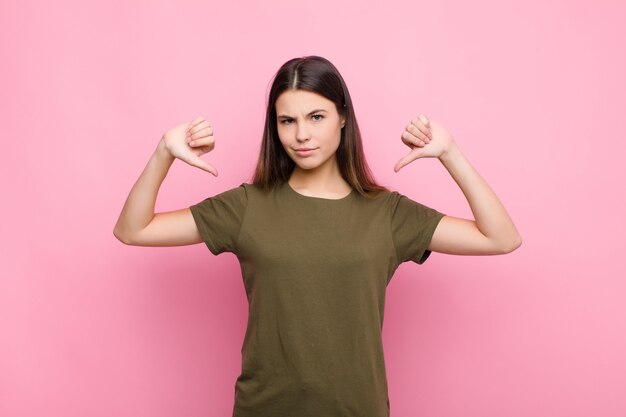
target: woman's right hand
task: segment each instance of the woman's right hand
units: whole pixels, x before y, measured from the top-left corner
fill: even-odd
[[[165,148],[172,156],[181,160],[188,164],[204,170],[216,176],[218,175],[217,170],[211,165],[198,157],[213,150],[215,146],[215,142],[212,128],[204,118],[200,116],[190,123],[177,126],[165,133],[161,140],[162,144]]]

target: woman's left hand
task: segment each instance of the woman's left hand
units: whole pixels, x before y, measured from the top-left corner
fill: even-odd
[[[450,147],[454,145],[454,138],[444,127],[420,114],[418,117],[413,119],[406,127],[401,136],[402,141],[412,150],[409,153],[398,161],[393,170],[397,172],[406,165],[419,158],[426,157],[434,157],[438,158],[445,154]]]

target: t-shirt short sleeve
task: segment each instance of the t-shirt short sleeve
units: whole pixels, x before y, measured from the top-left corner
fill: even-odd
[[[391,226],[392,236],[397,254],[399,263],[408,261],[412,261],[422,265],[432,252],[427,249],[439,221],[446,215],[436,210],[421,204],[397,192],[393,192],[392,207]]]
[[[200,202],[189,207],[199,232],[208,249],[215,255],[225,252],[235,252],[237,240],[243,221],[247,204],[247,194],[244,183],[237,187],[205,199]]]

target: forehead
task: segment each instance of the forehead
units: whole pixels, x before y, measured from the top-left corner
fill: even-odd
[[[304,114],[313,109],[325,109],[331,111],[334,107],[334,103],[321,95],[316,93],[304,90],[287,90],[278,97],[275,104],[277,113],[304,113]]]

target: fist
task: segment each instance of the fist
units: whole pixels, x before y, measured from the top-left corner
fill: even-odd
[[[181,160],[191,165],[209,172],[215,176],[219,175],[217,170],[211,165],[198,157],[213,150],[215,146],[215,142],[213,134],[213,130],[209,123],[202,117],[198,117],[189,123],[179,125],[168,131],[164,134],[162,140],[166,148],[172,156]]]
[[[453,144],[454,140],[444,127],[421,114],[415,118],[406,126],[404,131],[401,136],[402,142],[412,150],[397,162],[394,168],[395,172],[399,171],[404,166],[419,158],[428,157],[439,157],[445,153]]]

